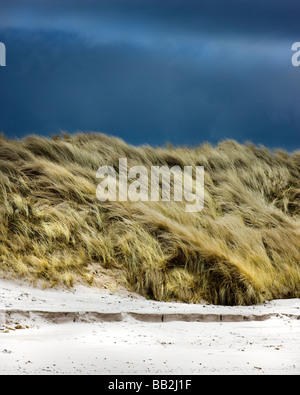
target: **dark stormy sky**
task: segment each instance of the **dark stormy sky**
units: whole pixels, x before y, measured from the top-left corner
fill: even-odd
[[[293,150],[300,149],[300,67],[291,66],[292,44],[300,41],[300,0],[63,0],[0,0],[0,41],[7,46],[7,67],[0,67],[0,128],[7,136],[20,137],[30,134],[52,135],[61,131],[99,131],[118,136],[130,143],[160,145],[167,142],[195,145],[207,140],[213,143],[229,138]]]

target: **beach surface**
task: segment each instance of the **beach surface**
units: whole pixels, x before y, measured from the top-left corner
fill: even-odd
[[[204,304],[195,305],[191,304],[155,302],[121,289],[118,293],[82,286],[78,286],[72,290],[35,288],[22,282],[2,279],[0,283],[0,374],[102,374],[106,375],[131,374],[283,374],[300,374],[300,299],[278,300],[255,306],[216,306]]]

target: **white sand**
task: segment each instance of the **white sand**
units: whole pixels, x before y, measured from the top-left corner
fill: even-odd
[[[177,303],[161,303],[149,301],[136,295],[123,291],[117,295],[80,286],[75,291],[57,290],[40,290],[19,282],[0,280],[0,328],[15,327],[16,323],[30,328],[0,333],[0,374],[173,374],[300,374],[300,319],[300,299],[272,301],[261,306],[241,307],[229,307],[205,305],[188,305]],[[216,314],[246,315],[275,313],[279,315],[263,321],[231,322],[140,322],[128,315],[129,312],[147,313]],[[56,324],[35,314],[36,310],[48,312],[82,312],[123,313],[121,322],[67,322]],[[15,313],[7,323],[6,311],[32,312],[28,317]]]

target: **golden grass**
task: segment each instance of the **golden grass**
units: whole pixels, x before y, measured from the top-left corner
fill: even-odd
[[[95,133],[89,134],[65,135],[48,139],[34,136],[18,141],[0,137],[0,268],[3,276],[12,275],[35,282],[41,279],[47,287],[62,283],[71,287],[79,279],[91,284],[98,267],[102,277],[108,282],[105,272],[114,274],[120,283],[144,296],[158,300],[175,300],[197,303],[203,301],[215,304],[252,304],[275,298],[300,297],[300,151],[290,154],[281,150],[272,151],[249,144],[241,145],[234,141],[226,141],[215,147],[205,144],[195,148],[182,147],[154,148],[147,146],[138,147],[130,146],[121,140]],[[205,166],[205,209],[199,213],[185,213],[185,204],[177,202],[99,202],[96,198],[96,171],[100,165],[112,165],[118,168],[118,159],[127,157],[129,167],[136,165],[151,166]]]

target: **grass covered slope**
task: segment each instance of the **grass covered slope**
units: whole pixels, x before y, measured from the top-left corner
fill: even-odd
[[[241,145],[233,141],[226,141],[215,147],[205,144],[193,149],[182,147],[169,149],[130,146],[118,139],[99,134],[79,134],[48,139],[33,136],[20,141],[0,138],[0,261],[1,275],[13,275],[35,281],[39,279],[52,286],[61,282],[71,286],[77,278],[92,283],[95,269],[112,273],[129,288],[145,296],[158,300],[177,300],[187,302],[205,301],[215,304],[252,304],[275,298],[300,297],[300,151],[290,154],[279,150],[274,152],[251,145]],[[176,202],[99,202],[96,198],[96,170],[103,165],[114,165],[117,170],[119,158],[127,158],[129,167],[136,165],[152,166],[205,166],[205,209],[199,213],[185,213],[185,204]]]

